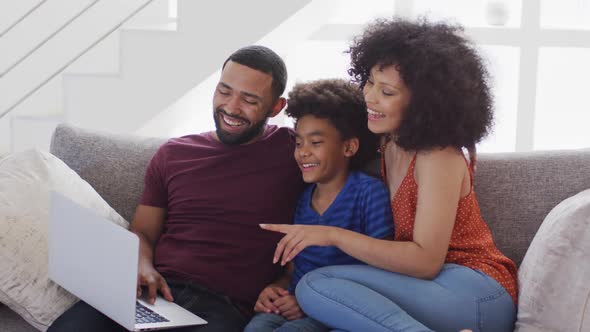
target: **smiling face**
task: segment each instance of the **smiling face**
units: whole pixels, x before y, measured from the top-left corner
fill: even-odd
[[[306,115],[297,120],[296,131],[296,146],[294,155],[302,173],[303,180],[307,183],[329,184],[333,181],[339,181],[344,182],[348,174],[349,167],[348,166],[350,158],[355,154],[358,148],[358,138],[343,140],[339,132],[328,119],[318,118],[312,115]]]
[[[404,113],[411,99],[411,92],[406,86],[401,77],[398,70],[393,65],[384,67],[377,65],[371,69],[371,73],[363,89],[363,93],[368,110],[368,127],[373,133],[380,134],[394,134],[401,122]]]
[[[223,69],[220,80],[216,88],[213,99],[214,117],[217,139],[226,144],[247,144],[257,139],[263,133],[268,117],[272,117],[279,113],[284,103],[284,99],[280,98],[273,103],[271,85],[273,76],[229,60]]]

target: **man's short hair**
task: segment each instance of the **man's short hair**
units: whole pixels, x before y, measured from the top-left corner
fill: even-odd
[[[258,45],[254,45],[241,48],[236,51],[227,58],[222,67],[222,70],[229,60],[251,68],[271,75],[272,79],[272,83],[271,87],[274,100],[278,99],[284,92],[286,86],[287,74],[286,65],[280,56],[270,49],[266,47]]]

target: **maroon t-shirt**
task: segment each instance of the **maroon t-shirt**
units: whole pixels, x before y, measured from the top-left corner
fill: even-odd
[[[237,303],[252,308],[261,290],[278,277],[281,271],[279,266],[272,264],[274,250],[282,235],[260,229],[259,223],[292,223],[295,206],[303,186],[300,173],[293,156],[294,146],[294,133],[291,129],[268,126],[263,135],[257,142],[246,145],[226,145],[216,140],[212,132],[172,139],[160,147],[148,165],[145,177],[145,188],[139,204],[167,208],[167,216],[162,233],[155,249],[154,265],[166,279],[189,280],[227,296]]]

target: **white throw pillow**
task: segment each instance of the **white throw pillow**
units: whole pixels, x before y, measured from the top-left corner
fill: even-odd
[[[590,189],[564,200],[548,214],[532,242],[519,269],[519,304],[516,331],[521,332],[533,331],[537,332],[550,331],[569,332],[590,331]]]
[[[76,302],[77,298],[48,279],[48,242],[49,191],[59,192],[85,207],[123,227],[128,227],[127,222],[114,211],[96,192],[88,183],[83,180],[63,162],[51,154],[34,150],[9,155],[0,160],[0,301],[12,309],[37,329],[45,331],[55,319]]]

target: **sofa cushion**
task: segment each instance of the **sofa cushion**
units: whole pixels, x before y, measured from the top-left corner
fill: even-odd
[[[59,192],[100,215],[126,228],[128,223],[122,218],[94,191],[92,187],[61,161],[49,153],[30,150],[10,155],[0,161],[0,301],[24,318],[30,324],[42,331],[46,330],[54,320],[75,302],[76,298],[48,279],[48,242],[49,191]]]
[[[588,258],[590,254],[590,189],[563,201],[547,215],[530,246],[519,270],[519,287],[520,291],[517,330],[521,332],[536,331],[590,331],[590,325],[590,266]]]
[[[145,170],[149,161],[160,145],[168,139],[162,138],[146,138],[135,136],[116,135],[86,130],[63,124],[57,127],[52,138],[50,151],[84,179],[126,220],[131,221],[143,190]]]
[[[496,244],[501,251],[519,265],[544,217],[558,204],[565,199],[590,187],[590,149],[574,150],[524,152],[512,153],[483,153],[479,155],[479,161],[474,181],[476,193],[484,220],[487,222],[493,234]]]
[[[551,209],[561,201],[590,186],[590,149],[585,150],[547,151],[519,153],[483,153],[479,155],[478,169],[475,175],[475,189],[483,216],[493,233],[495,242],[500,250],[519,265],[528,247],[543,219]],[[148,162],[159,146],[165,142],[166,138],[147,138],[117,135],[83,129],[63,124],[55,130],[51,145],[51,152],[61,159],[84,179],[89,182],[112,207],[127,220],[131,220],[143,188],[143,176]],[[380,162],[376,161],[368,167],[369,173],[380,175]]]

